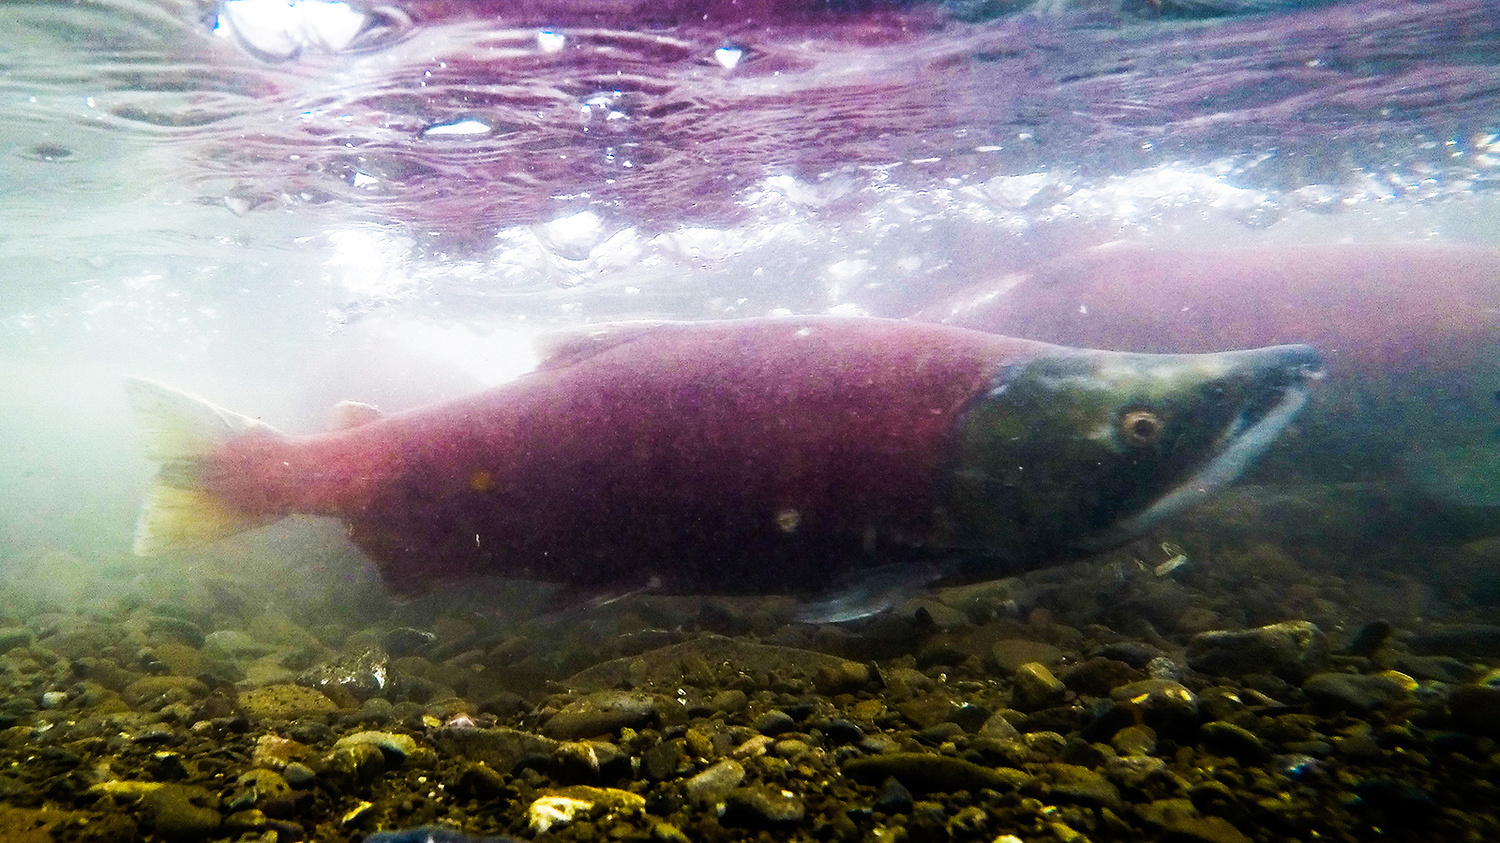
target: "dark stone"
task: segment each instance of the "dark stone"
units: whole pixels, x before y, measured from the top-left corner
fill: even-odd
[[[483,700],[479,705],[479,712],[503,718],[521,714],[530,708],[527,702],[520,696],[511,692],[501,691]]]
[[[1321,673],[1311,677],[1303,683],[1302,690],[1308,697],[1325,710],[1332,710],[1365,713],[1393,706],[1410,698],[1409,691],[1401,681],[1388,676],[1341,673]]]
[[[624,692],[607,691],[593,694],[587,698],[566,706],[543,725],[542,732],[548,737],[565,740],[573,740],[604,735],[617,734],[621,728],[643,728],[658,721],[659,715],[656,701],[652,697]]]
[[[437,634],[409,627],[398,627],[388,631],[381,637],[381,643],[384,649],[393,657],[399,657],[421,653],[431,647],[437,640]]]
[[[222,821],[218,797],[200,787],[175,784],[167,784],[144,795],[142,802],[151,818],[156,833],[169,840],[194,840],[206,837],[217,831]]]
[[[664,781],[675,777],[690,768],[685,750],[680,740],[662,741],[641,755],[641,768],[647,778],[656,781]]]
[[[1251,673],[1269,672],[1293,681],[1299,681],[1313,671],[1322,660],[1324,653],[1323,634],[1317,626],[1307,621],[1291,621],[1245,630],[1215,630],[1196,634],[1187,646],[1187,659],[1190,667],[1201,672],[1218,675],[1239,676]]]
[[[431,735],[432,745],[442,755],[455,755],[471,761],[484,762],[496,770],[510,773],[522,759],[531,756],[550,757],[557,744],[554,740],[526,731],[503,728],[485,729],[481,728],[449,729],[435,730]]]
[[[1394,629],[1391,623],[1383,619],[1366,623],[1354,634],[1346,645],[1344,651],[1349,655],[1367,658],[1372,657],[1388,640]]]
[[[296,788],[308,788],[317,781],[317,774],[313,769],[304,764],[295,761],[287,764],[283,772],[283,776],[289,785]]]
[[[1198,698],[1180,683],[1167,680],[1149,679],[1118,687],[1111,692],[1112,701],[1124,712],[1114,715],[1117,719],[1123,715],[1138,715],[1141,722],[1155,730],[1159,736],[1180,741],[1192,738],[1196,733],[1199,723]],[[1085,735],[1086,739],[1093,740],[1091,736]]]
[[[748,704],[748,698],[744,691],[736,689],[721,691],[709,700],[708,705],[712,711],[727,714],[736,714],[744,710]]]
[[[1118,789],[1103,776],[1086,767],[1067,764],[1055,764],[1048,768],[1053,778],[1048,787],[1048,796],[1053,800],[1095,807],[1102,807],[1117,811],[1124,807]]]
[[[293,721],[286,735],[299,742],[310,745],[315,745],[329,740],[333,733],[331,727],[321,721],[305,719]]]
[[[938,745],[964,734],[963,728],[956,723],[950,722],[941,723],[920,731],[915,735],[916,739],[928,745]]]
[[[1139,641],[1129,640],[1101,645],[1089,655],[1123,662],[1132,667],[1138,669],[1144,668],[1149,662],[1161,655],[1160,651],[1149,645]]]
[[[863,739],[864,733],[858,725],[848,720],[840,718],[834,718],[815,725],[823,732],[826,740],[836,744],[854,743]]]
[[[1206,817],[1183,817],[1167,822],[1162,839],[1166,843],[1253,843],[1252,839],[1222,817],[1210,816]]]
[[[174,752],[155,752],[145,763],[145,772],[157,781],[174,781],[188,778],[189,772],[180,755]]]
[[[298,675],[298,684],[316,689],[336,700],[346,696],[361,702],[383,692],[386,688],[390,674],[390,656],[380,647],[371,647],[354,654],[340,657],[317,665]]]
[[[805,807],[801,798],[781,791],[760,787],[735,789],[726,796],[723,820],[726,824],[755,827],[771,827],[792,825],[801,822],[805,816]]]
[[[1261,764],[1270,760],[1273,754],[1261,739],[1249,731],[1237,725],[1222,721],[1214,721],[1205,724],[1200,728],[1199,739],[1204,748],[1211,753],[1222,756],[1235,758],[1247,765]]]
[[[446,826],[431,825],[408,829],[377,832],[364,837],[365,843],[521,843],[514,838],[496,835],[484,836],[473,836]]]
[[[1095,696],[1107,696],[1114,687],[1146,678],[1144,674],[1126,662],[1104,657],[1093,657],[1065,672],[1060,678],[1067,687],[1079,693]]]
[[[1039,663],[1045,665],[1060,664],[1066,656],[1064,652],[1051,644],[1023,639],[1003,639],[994,643],[991,647],[991,658],[1002,673],[1012,673],[1027,663]]]
[[[752,723],[752,728],[764,735],[775,736],[794,729],[797,722],[786,712],[777,709],[773,709],[763,714]]]
[[[503,776],[484,762],[465,764],[453,786],[460,798],[488,801],[497,799],[507,792]]]
[[[994,712],[987,707],[970,703],[963,703],[953,710],[950,715],[950,722],[957,724],[966,732],[975,732],[982,728]]]
[[[889,814],[900,814],[909,813],[912,809],[914,804],[912,794],[895,777],[888,777],[883,785],[881,794],[872,806],[874,810]]]
[[[883,783],[887,778],[894,777],[914,793],[950,792],[960,790],[975,791],[986,788],[1007,792],[1017,787],[1017,779],[1009,774],[956,758],[924,753],[896,752],[851,759],[841,766],[844,774],[860,782],[871,784]]]
[[[1409,822],[1421,820],[1439,812],[1442,808],[1432,797],[1410,783],[1386,778],[1377,778],[1359,782],[1353,789],[1366,806],[1385,815],[1392,820]]]
[[[0,653],[4,653],[17,647],[29,646],[34,640],[34,634],[28,627],[17,626],[0,628]]]
[[[1469,664],[1459,659],[1448,656],[1420,656],[1404,654],[1393,659],[1390,666],[1394,669],[1420,680],[1433,680],[1453,684],[1457,684],[1468,678],[1471,672]]]
[[[1500,656],[1500,626],[1483,624],[1455,624],[1433,627],[1415,636],[1407,643],[1411,651],[1419,655],[1448,655],[1463,658],[1490,657]]]

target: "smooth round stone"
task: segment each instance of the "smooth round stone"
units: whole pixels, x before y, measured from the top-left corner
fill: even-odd
[[[565,707],[542,725],[542,733],[547,737],[563,740],[574,740],[618,733],[623,728],[639,729],[657,721],[659,714],[656,701],[651,697],[623,692],[599,692]]]
[[[1156,732],[1149,727],[1142,725],[1131,725],[1120,730],[1111,738],[1110,744],[1120,756],[1148,756],[1155,751],[1157,744]]]
[[[201,787],[172,784],[165,784],[151,791],[142,798],[142,803],[146,808],[157,834],[167,839],[184,840],[195,840],[209,836],[218,830],[222,820],[219,810],[219,798]]]
[[[308,766],[299,762],[289,762],[283,771],[283,776],[286,782],[291,786],[299,789],[308,787],[315,783],[317,778],[316,772]]]
[[[764,735],[775,736],[794,729],[797,722],[787,713],[778,709],[773,709],[763,714],[752,723],[752,728]]]
[[[933,754],[909,752],[894,752],[848,760],[842,767],[844,774],[858,781],[870,784],[879,784],[893,776],[913,793],[950,792],[960,790],[976,791],[987,788],[1002,792],[1015,789],[1021,781],[1031,778],[1021,771],[990,768],[957,758]]]
[[[745,770],[741,764],[732,760],[724,759],[686,781],[685,788],[689,801],[699,805],[712,804],[722,801],[728,794],[744,780]]]
[[[1200,730],[1199,739],[1204,748],[1217,755],[1233,757],[1247,764],[1260,764],[1270,760],[1273,754],[1261,739],[1249,731],[1235,724],[1222,721],[1213,721],[1203,725]]]
[[[726,796],[724,822],[735,825],[762,826],[783,826],[799,823],[805,818],[805,806],[801,799],[787,791],[762,787],[734,789]]]

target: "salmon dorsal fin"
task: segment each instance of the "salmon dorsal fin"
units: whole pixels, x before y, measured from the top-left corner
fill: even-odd
[[[538,335],[533,343],[539,360],[537,371],[564,368],[650,333],[690,323],[665,320],[637,320],[586,325]]]
[[[333,409],[329,429],[333,431],[345,430],[363,425],[384,418],[384,413],[372,405],[360,402],[346,400],[338,403]]]

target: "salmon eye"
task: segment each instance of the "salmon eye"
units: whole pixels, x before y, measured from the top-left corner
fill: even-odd
[[[1120,420],[1120,431],[1123,439],[1129,444],[1135,446],[1146,446],[1154,444],[1161,438],[1164,426],[1160,418],[1154,413],[1144,410],[1133,410],[1125,414]]]

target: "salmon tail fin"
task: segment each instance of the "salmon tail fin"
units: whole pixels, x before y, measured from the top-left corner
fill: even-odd
[[[126,391],[141,428],[148,458],[162,464],[149,491],[137,524],[133,550],[138,556],[154,556],[201,545],[277,520],[277,516],[238,510],[199,484],[201,461],[234,438],[256,430],[274,432],[269,425],[219,407],[199,397],[147,379],[133,378],[127,380]]]

